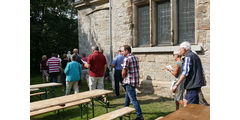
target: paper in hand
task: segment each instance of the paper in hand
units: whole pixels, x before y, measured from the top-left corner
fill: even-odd
[[[173,69],[171,65],[169,65],[167,66],[165,67],[171,70],[173,70]]]

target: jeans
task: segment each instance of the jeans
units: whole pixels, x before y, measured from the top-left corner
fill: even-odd
[[[59,73],[57,72],[52,72],[54,73],[50,73],[50,82],[55,82],[56,83],[57,82],[57,78]]]
[[[121,84],[123,80],[122,77],[122,73],[121,75],[122,71],[123,70],[115,70],[114,75],[115,91],[116,96],[119,96],[120,95],[119,90],[119,81]]]
[[[130,105],[130,99],[133,105],[136,110],[137,117],[140,118],[142,117],[142,112],[138,101],[136,97],[136,91],[135,87],[132,86],[127,84],[128,85],[124,85],[124,86],[126,93],[125,98],[125,102],[124,106],[126,107]]]

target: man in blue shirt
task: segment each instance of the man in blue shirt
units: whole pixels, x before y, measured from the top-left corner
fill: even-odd
[[[117,55],[114,59],[112,63],[112,67],[115,68],[114,76],[115,86],[115,92],[116,96],[119,96],[120,95],[119,90],[119,82],[122,84],[123,79],[121,74],[122,72],[122,67],[123,61],[125,57],[121,54],[121,50],[119,48],[117,51]]]

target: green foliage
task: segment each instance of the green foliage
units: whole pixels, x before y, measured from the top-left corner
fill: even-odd
[[[78,47],[78,31],[77,10],[73,7],[72,2],[73,4],[73,0],[31,0],[30,3],[30,58],[31,72],[34,72],[39,71],[39,63],[41,59],[41,56],[45,54],[49,57],[51,57],[51,53],[56,53],[60,55],[67,52],[69,50],[71,51],[73,48]]]

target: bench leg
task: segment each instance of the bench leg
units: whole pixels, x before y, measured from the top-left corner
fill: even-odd
[[[88,107],[88,103],[86,103],[87,111],[87,120],[88,120],[88,109],[89,111]]]
[[[46,89],[45,87],[45,99],[49,98],[48,97],[47,87]]]
[[[93,98],[91,98],[92,106],[92,115],[94,119],[94,102]]]
[[[80,105],[81,115],[81,120],[83,119],[83,111],[82,104]]]
[[[106,107],[105,105],[106,109],[107,114],[108,113],[108,109],[109,105],[108,96],[106,94],[106,103],[105,101]]]
[[[57,114],[58,118],[60,118],[60,114],[59,110],[57,110]]]

